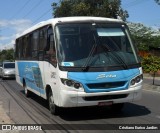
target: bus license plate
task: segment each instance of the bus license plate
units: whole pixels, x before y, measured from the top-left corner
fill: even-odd
[[[100,102],[99,101],[98,106],[108,106],[113,104],[113,102],[111,101],[107,102]]]

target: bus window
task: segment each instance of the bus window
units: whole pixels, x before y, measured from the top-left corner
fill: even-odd
[[[48,59],[50,63],[51,62],[56,68],[57,63],[56,56],[56,52],[55,48],[54,37],[53,30],[51,26],[49,26],[47,32],[47,44],[45,48],[46,53],[45,58],[47,61]]]
[[[15,58],[18,59],[19,59],[19,39],[16,40],[15,51]]]
[[[47,39],[46,28],[45,27],[41,29],[40,29],[39,42],[39,51],[43,51],[46,45],[47,41]]]
[[[28,43],[27,40],[27,36],[25,36],[22,38],[23,42],[22,40],[23,44],[23,56],[25,60],[27,57],[27,47]]]
[[[38,55],[38,49],[39,37],[39,33],[40,32],[37,31],[33,32],[32,39],[32,47],[33,45],[32,53],[32,57],[33,59],[37,59]]]
[[[21,37],[19,40],[19,49],[20,47],[19,54],[19,59],[22,59],[23,57],[23,42]]]
[[[49,38],[50,48],[49,52],[51,57],[51,59],[50,60],[52,64],[56,67],[57,63],[56,56],[56,52],[55,48],[54,37],[52,33]]]
[[[32,57],[32,45],[31,44],[32,34],[29,34],[27,38],[27,44],[28,42],[27,51],[27,56],[28,58]]]
[[[46,27],[44,27],[40,29],[39,32],[39,41],[38,52],[38,56],[39,60],[43,60],[44,58],[44,52],[45,54],[44,50],[46,46],[47,42],[47,34]]]

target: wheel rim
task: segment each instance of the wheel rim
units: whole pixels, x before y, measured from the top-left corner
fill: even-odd
[[[52,93],[51,93],[49,98],[49,102],[50,110],[53,114],[55,110],[55,107],[53,97]]]
[[[24,89],[26,96],[27,94],[27,90],[25,86]]]
[[[25,95],[29,94],[28,93],[27,88],[28,87],[24,86],[25,91]]]

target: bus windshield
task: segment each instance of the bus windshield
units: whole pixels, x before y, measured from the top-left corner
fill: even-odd
[[[129,66],[133,65],[134,64],[138,64],[139,62],[135,49],[134,45],[132,43],[127,29],[125,25],[121,24],[113,24],[91,23],[86,23],[72,24],[74,23],[68,24],[58,24],[56,27],[56,36],[58,56],[58,60],[59,66],[64,67],[74,67],[78,68],[95,67],[93,68],[100,67],[108,67],[119,66],[124,68],[125,70]]]

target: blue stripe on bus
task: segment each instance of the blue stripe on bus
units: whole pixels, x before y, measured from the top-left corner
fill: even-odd
[[[68,79],[74,80],[83,84],[83,85],[85,92],[89,93],[92,92],[104,92],[115,91],[128,89],[130,80],[134,78],[136,76],[140,74],[140,72],[138,68],[134,69],[124,70],[117,71],[103,72],[68,72]],[[119,87],[105,88],[98,88],[94,87],[94,85],[96,86],[100,84],[104,85],[105,83],[114,86],[114,84],[118,86],[118,84],[124,83],[125,84]],[[89,85],[93,86],[93,88],[89,88]]]
[[[39,66],[40,65],[36,62],[17,62],[20,79],[20,81],[23,85],[23,79],[25,79],[26,85],[32,89],[33,89],[42,94],[45,94],[45,92],[43,88],[43,85],[41,72]]]

